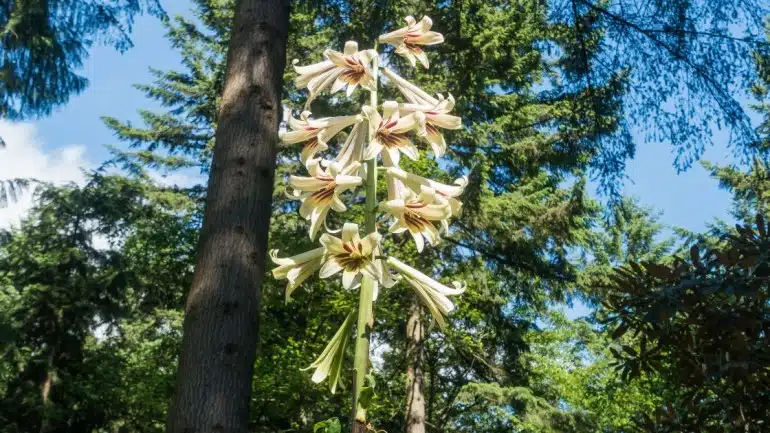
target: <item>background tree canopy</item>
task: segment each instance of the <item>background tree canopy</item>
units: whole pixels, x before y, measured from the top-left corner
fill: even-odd
[[[405,15],[430,15],[447,40],[431,51],[431,70],[406,69],[387,51],[387,66],[433,93],[453,93],[465,128],[447,134],[449,149],[445,158],[405,164],[410,171],[446,181],[468,174],[464,210],[442,244],[420,256],[403,238],[393,240],[400,256],[423,268],[470,283],[444,334],[427,322],[423,361],[428,432],[540,432],[762,431],[767,422],[767,306],[764,278],[767,223],[754,220],[767,217],[766,125],[754,129],[740,101],[750,88],[763,116],[768,56],[762,27],[767,5],[759,1],[592,2],[583,0],[341,1],[293,1],[287,57],[318,62],[324,48],[340,49],[351,38],[367,49],[383,29],[400,26]],[[116,139],[109,162],[89,174],[85,185],[43,186],[35,192],[35,206],[21,225],[0,235],[0,432],[163,432],[168,404],[173,394],[185,296],[190,287],[207,186],[165,186],[152,176],[189,170],[209,174],[233,12],[231,0],[194,0],[194,17],[164,20],[169,39],[184,59],[179,70],[152,70],[156,81],[136,86],[163,109],[141,110],[139,124],[104,116]],[[312,432],[316,423],[334,416],[347,423],[350,397],[313,384],[305,372],[354,304],[356,295],[327,280],[308,279],[286,303],[283,284],[267,277],[263,286],[260,340],[252,388],[250,430],[256,432]],[[125,49],[132,15],[146,11],[163,16],[155,2],[16,2],[0,10],[4,117],[16,118],[46,114],[85,84],[76,72],[91,43],[105,41]],[[752,167],[707,165],[718,182],[734,194],[736,218],[751,229],[715,225],[708,233],[666,233],[655,212],[618,193],[626,162],[635,154],[631,130],[639,127],[671,142],[682,167],[697,159],[715,123],[731,129],[737,150],[754,159]],[[376,301],[375,393],[369,415],[377,431],[405,432],[406,322],[412,294],[397,285]],[[295,203],[283,201],[287,176],[300,170],[299,146],[279,146],[269,247],[296,253],[311,247]],[[305,96],[293,88],[294,70],[286,67],[283,105],[298,114]],[[313,102],[318,117],[351,112],[346,100],[322,97]],[[593,307],[592,316],[571,322],[556,307],[579,299]],[[590,178],[612,191],[612,207],[588,194]],[[381,89],[387,99],[398,95],[386,82]],[[360,215],[363,198],[356,195],[352,209]],[[341,223],[330,214],[331,227]]]

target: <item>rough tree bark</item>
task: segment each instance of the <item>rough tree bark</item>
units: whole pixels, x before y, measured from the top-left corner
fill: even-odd
[[[256,354],[262,282],[264,277],[279,122],[281,118],[281,99],[282,79],[285,63],[290,0],[237,0],[228,51],[225,84],[218,115],[216,142],[208,188],[207,202],[193,282],[186,301],[183,340],[175,392],[169,413],[167,429],[168,433],[247,433],[253,370]]]
[[[406,433],[425,433],[425,423],[426,419],[424,391],[423,353],[424,331],[421,316],[421,307],[419,298],[415,295],[412,300],[407,321],[407,386]]]

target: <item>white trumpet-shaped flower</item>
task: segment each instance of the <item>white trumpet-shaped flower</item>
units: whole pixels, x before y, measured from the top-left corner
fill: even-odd
[[[383,105],[383,113],[382,117],[377,110],[365,105],[363,110],[368,119],[371,140],[363,155],[363,160],[371,159],[382,153],[383,161],[386,166],[398,166],[401,152],[412,160],[417,160],[419,155],[417,150],[408,133],[415,129],[423,129],[425,116],[422,112],[416,112],[400,117],[397,101],[386,101]]]
[[[311,177],[291,176],[289,183],[295,190],[288,194],[289,198],[301,201],[300,215],[310,221],[309,237],[314,240],[323,222],[324,225],[330,208],[338,212],[344,212],[347,208],[338,196],[343,192],[354,188],[362,184],[362,177],[350,175],[358,170],[360,163],[352,163],[345,167],[337,162],[330,162],[326,171],[322,168],[319,159],[312,159],[308,161],[307,168]]]
[[[308,88],[310,95],[306,101],[306,105],[325,89],[331,87],[331,94],[341,90],[347,86],[347,95],[350,96],[358,85],[368,89],[373,89],[374,83],[373,75],[369,65],[378,53],[374,50],[368,50],[358,51],[358,44],[354,41],[347,41],[342,53],[329,49],[324,52],[325,61],[306,66],[296,66],[298,59],[293,61],[295,71],[299,74],[295,81],[297,88]]]
[[[292,294],[299,285],[321,268],[324,260],[325,249],[321,247],[291,257],[283,258],[278,257],[279,250],[275,249],[270,251],[269,255],[272,261],[278,266],[272,270],[273,275],[277,280],[287,279],[288,283],[285,292],[285,297],[287,302]]]
[[[397,87],[408,102],[420,105],[434,105],[438,104],[439,100],[405,79],[401,77],[391,70],[387,68],[382,68],[381,70],[382,74],[388,78],[390,83]]]
[[[449,114],[455,104],[454,99],[451,94],[445,100],[442,95],[437,95],[440,97],[438,104],[432,106],[412,104],[400,104],[400,110],[407,113],[414,112],[422,112],[425,117],[425,128],[421,130],[418,135],[422,136],[429,142],[436,157],[444,156],[447,146],[443,133],[441,129],[457,130],[462,128],[462,122],[460,117]]]
[[[310,119],[311,113],[308,111],[303,111],[298,119],[293,117],[289,117],[289,126],[291,130],[281,135],[281,139],[285,144],[305,143],[301,155],[301,161],[305,163],[317,153],[328,149],[327,142],[344,129],[351,125],[363,122],[363,116],[359,115],[331,117],[318,119]]]
[[[380,203],[380,209],[388,213],[396,219],[388,230],[393,233],[400,233],[408,230],[416,244],[417,249],[420,253],[424,247],[425,239],[431,245],[436,245],[440,239],[439,232],[431,221],[443,221],[451,217],[452,212],[449,204],[445,201],[437,200],[436,193],[432,188],[422,186],[419,196],[409,191],[406,198],[401,198]]]
[[[342,360],[347,342],[353,325],[353,312],[351,311],[337,332],[317,359],[308,367],[299,371],[306,371],[311,369],[315,369],[314,373],[311,379],[314,383],[321,383],[329,376],[329,383],[330,391],[334,394],[338,385],[341,372]]]
[[[335,161],[346,167],[351,164],[359,164],[363,157],[364,148],[366,141],[367,128],[364,123],[357,123],[351,131],[335,159]],[[361,169],[359,175],[359,176],[363,176],[363,169]]]
[[[391,266],[412,288],[432,315],[434,319],[443,330],[446,325],[446,317],[455,307],[448,297],[459,295],[465,292],[465,283],[453,282],[454,289],[440,283],[428,276],[391,256],[387,260],[387,264]]]
[[[457,216],[462,207],[462,202],[457,199],[463,192],[468,182],[467,177],[457,178],[453,185],[448,185],[407,172],[397,167],[389,167],[386,173],[387,179],[398,179],[411,190],[415,192],[421,191],[422,187],[428,187],[433,189],[436,193],[436,197],[441,201],[446,200],[449,204],[452,212],[452,216]]]
[[[437,98],[432,97],[421,89],[386,68],[382,72],[392,82],[410,103],[401,104],[399,108],[402,113],[409,113],[418,111],[423,113],[425,117],[425,128],[419,131],[419,135],[424,137],[430,144],[436,157],[441,157],[445,152],[447,145],[441,129],[449,129],[454,130],[462,128],[462,122],[460,117],[449,114],[454,107],[455,101],[450,93],[446,99],[440,93]]]
[[[321,269],[319,276],[324,279],[343,271],[342,281],[344,289],[355,289],[360,283],[361,279],[364,274],[377,281],[382,279],[382,267],[376,263],[375,251],[379,250],[380,235],[376,232],[371,233],[362,239],[359,234],[359,228],[357,224],[351,223],[345,223],[342,230],[341,239],[328,234],[322,234],[320,241],[326,251],[327,259]]]
[[[425,68],[429,68],[429,62],[426,54],[422,48],[422,46],[438,44],[444,41],[443,34],[430,30],[432,26],[432,21],[428,16],[424,16],[421,21],[417,22],[412,16],[407,16],[405,19],[407,26],[381,36],[377,39],[381,43],[386,43],[395,46],[397,54],[407,58],[413,67],[416,66],[416,60],[419,60]]]

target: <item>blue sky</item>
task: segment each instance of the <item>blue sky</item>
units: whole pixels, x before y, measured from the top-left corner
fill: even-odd
[[[106,144],[121,145],[100,121],[101,116],[112,116],[122,120],[138,121],[137,109],[158,107],[131,85],[153,81],[147,68],[152,67],[163,70],[179,68],[180,57],[172,48],[164,36],[165,31],[157,19],[150,17],[138,17],[133,32],[134,48],[122,54],[109,47],[95,47],[83,68],[83,72],[90,82],[88,89],[80,95],[74,96],[69,104],[56,110],[50,117],[22,125],[0,124],[6,134],[9,127],[25,128],[19,137],[33,137],[39,158],[44,158],[46,162],[35,165],[31,175],[45,179],[50,167],[70,157],[74,164],[92,167],[107,158]],[[706,223],[716,218],[729,218],[730,195],[726,192],[719,190],[716,184],[697,163],[685,173],[677,173],[672,164],[674,158],[671,147],[665,143],[643,142],[639,140],[636,158],[628,164],[628,178],[624,190],[626,194],[638,197],[642,203],[663,211],[662,222],[672,226],[681,226],[694,231],[704,230]],[[703,158],[713,162],[730,161],[730,151],[722,144],[707,148]],[[189,15],[189,0],[167,0],[163,3],[170,15],[182,14]],[[726,142],[726,133],[718,133],[715,142],[722,143]],[[13,144],[9,153],[5,161],[13,160]],[[62,174],[54,180],[69,180]],[[0,212],[0,222],[9,216]],[[5,167],[5,172],[14,168]]]

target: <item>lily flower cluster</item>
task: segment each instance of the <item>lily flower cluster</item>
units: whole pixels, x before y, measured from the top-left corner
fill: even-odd
[[[289,120],[289,130],[280,137],[287,144],[302,144],[300,159],[307,169],[307,176],[290,176],[287,197],[301,202],[299,213],[310,223],[309,238],[320,241],[320,247],[291,257],[279,257],[278,250],[270,251],[270,257],[277,266],[273,271],[275,278],[288,280],[286,291],[287,302],[298,286],[317,273],[322,279],[340,275],[344,289],[353,290],[359,287],[363,277],[375,281],[373,297],[376,301],[379,286],[390,289],[400,280],[413,289],[440,327],[445,327],[447,314],[455,308],[449,297],[464,293],[465,285],[455,281],[450,288],[392,256],[385,256],[381,243],[382,235],[373,227],[367,227],[368,233],[362,236],[357,224],[349,222],[336,232],[325,224],[330,210],[341,213],[348,209],[342,198],[364,185],[369,170],[376,169],[376,159],[381,160],[388,185],[387,196],[377,208],[392,220],[388,231],[393,234],[408,232],[420,253],[426,245],[434,246],[440,242],[440,233],[448,229],[449,219],[459,214],[462,204],[458,198],[462,193],[468,180],[462,177],[449,186],[400,169],[401,156],[417,161],[421,154],[414,141],[416,136],[424,140],[437,158],[445,153],[447,146],[442,130],[462,128],[461,118],[450,114],[455,104],[453,96],[432,96],[387,68],[382,71],[388,82],[399,90],[405,102],[385,101],[381,107],[365,105],[359,114],[314,119],[307,107],[322,92],[335,93],[344,89],[350,97],[359,86],[376,94],[378,70],[376,60],[379,54],[373,49],[359,51],[357,42],[347,41],[342,52],[327,50],[323,53],[324,61],[306,66],[297,66],[298,60],[292,62],[298,75],[295,82],[298,88],[307,88],[309,92],[305,109],[300,116]],[[443,43],[443,35],[430,30],[433,22],[427,16],[418,22],[412,17],[406,17],[407,26],[379,37],[379,42],[394,46],[395,54],[405,57],[414,68],[418,60],[426,69],[430,66],[423,46]],[[313,380],[319,383],[331,375],[330,385],[333,393],[337,383],[345,337],[353,323],[350,315],[330,344],[311,367],[316,369]],[[328,143],[347,128],[352,128],[334,159],[321,155],[329,149]]]

